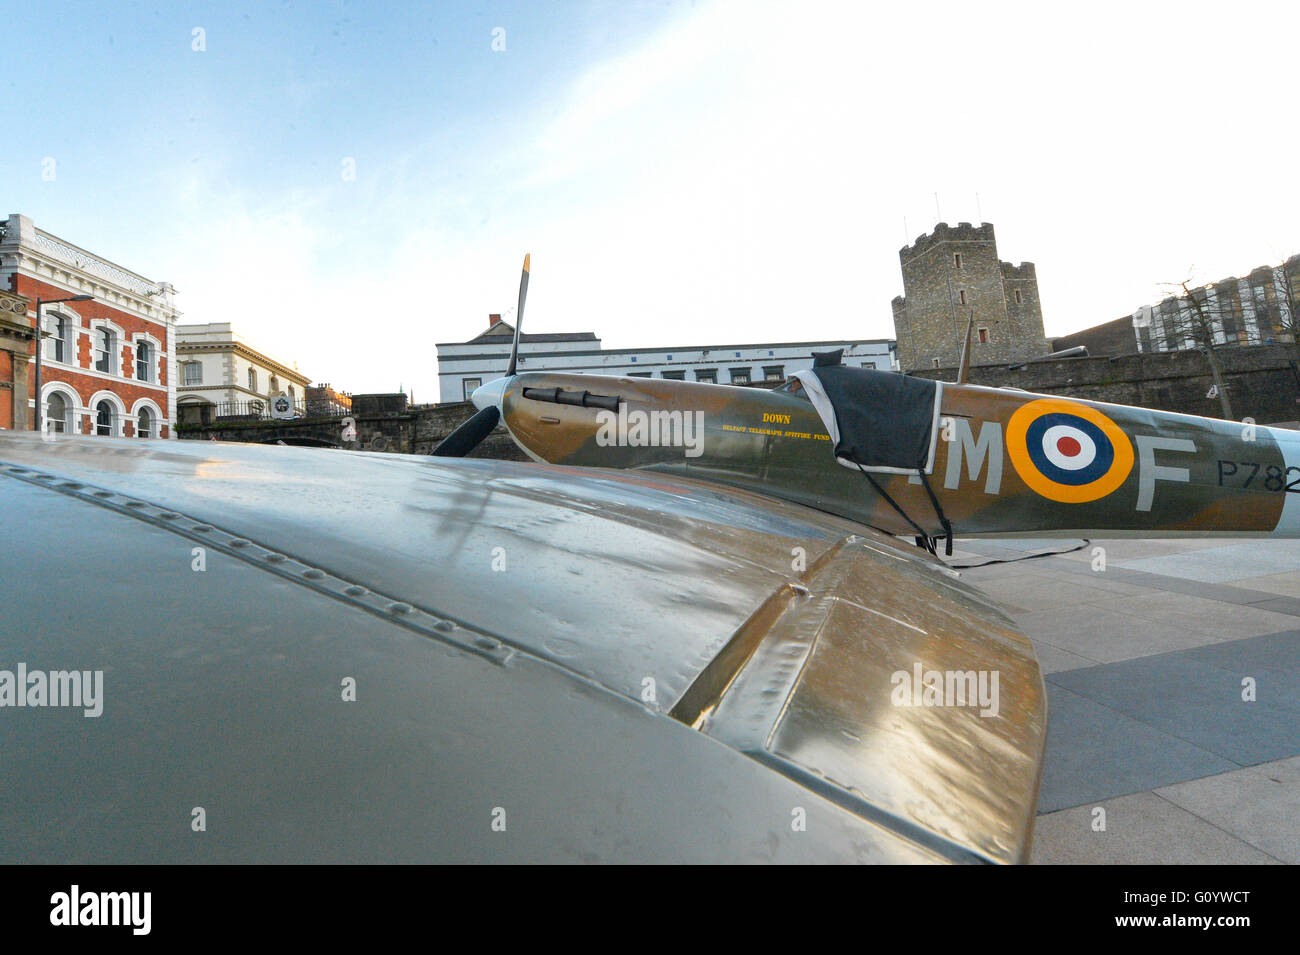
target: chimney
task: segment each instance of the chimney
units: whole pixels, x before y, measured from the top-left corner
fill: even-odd
[[[501,322],[501,315],[496,313],[489,314],[489,327],[495,326]]]

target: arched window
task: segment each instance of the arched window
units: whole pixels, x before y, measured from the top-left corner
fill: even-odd
[[[113,331],[107,328],[101,327],[94,334],[95,369],[99,371],[112,374],[116,373],[116,336]]]
[[[96,434],[102,436],[112,436],[115,431],[115,422],[116,410],[110,401],[104,399],[96,404]]]
[[[278,379],[273,373],[269,380],[269,393],[273,395],[279,393],[279,384]]]
[[[291,402],[296,400],[295,391],[293,386],[289,385],[287,389],[287,395]]]
[[[57,314],[48,314],[46,322],[45,359],[60,362],[66,362],[69,351],[68,342],[68,335],[69,323],[67,317]]]
[[[147,407],[141,407],[138,414],[138,422],[136,430],[136,436],[142,438],[150,438],[154,436],[154,416],[151,410]]]
[[[250,367],[248,370],[248,389],[256,394],[257,391],[257,369]]]
[[[153,362],[153,350],[149,342],[142,341],[137,343],[136,350],[136,369],[135,376],[137,380],[149,382],[153,380],[152,370]]]
[[[58,392],[52,392],[48,397],[42,425],[45,430],[56,433],[71,433],[71,410],[65,396]]]

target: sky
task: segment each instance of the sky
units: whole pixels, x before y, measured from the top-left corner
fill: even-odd
[[[471,339],[496,311],[511,321],[523,253],[533,254],[525,331],[594,331],[608,348],[893,337],[890,299],[903,292],[897,250],[942,221],[994,222],[1002,260],[1036,262],[1048,336],[1107,322],[1166,295],[1166,283],[1216,280],[1300,252],[1293,48],[1300,12],[1295,3],[821,3],[815,2],[225,3],[0,2],[10,53],[0,77],[0,214],[23,213],[47,231],[176,290],[183,323],[228,321],[258,348],[350,393],[407,390],[416,401],[436,400],[435,344]]]

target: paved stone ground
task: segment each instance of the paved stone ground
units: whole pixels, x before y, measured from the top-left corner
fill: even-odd
[[[1200,540],[1097,540],[1073,553],[968,569],[962,574],[1006,606],[1037,647],[1048,692],[1049,728],[1034,848],[1034,863],[1300,863],[1300,541]],[[965,563],[1065,548],[1080,541],[964,540],[950,562]],[[1256,702],[1243,702],[1243,680],[1254,679]],[[1105,810],[1105,832],[1092,829],[1097,807]]]

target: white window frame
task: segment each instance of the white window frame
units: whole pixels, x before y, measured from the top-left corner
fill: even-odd
[[[122,330],[108,321],[97,321],[91,323],[90,336],[90,371],[102,374],[109,374],[115,378],[122,375]],[[104,350],[100,350],[99,343],[103,336],[108,334],[108,343]],[[108,368],[99,368],[101,351],[107,362]]]
[[[154,383],[154,376],[153,371],[156,360],[156,352],[153,343],[144,339],[139,339],[134,343],[135,365],[132,376],[138,381],[149,383]]]
[[[43,354],[43,361],[69,365],[69,357],[72,353],[75,339],[70,333],[75,324],[71,315],[59,309],[42,310],[42,311],[47,326],[52,322],[56,329],[62,329],[63,336],[54,335],[46,333],[42,341],[52,347],[47,348]],[[57,357],[53,352],[57,350],[62,345],[63,357]],[[79,328],[79,319],[76,324]]]
[[[147,332],[136,332],[131,338],[134,359],[132,372],[135,380],[150,384],[158,384],[159,379],[158,370],[158,365],[163,353],[162,344],[156,337]],[[148,376],[144,378],[139,378],[139,349],[141,345],[146,345],[151,353],[148,364]]]
[[[118,425],[118,413],[112,402],[105,397],[93,405],[95,436],[116,436]],[[102,419],[105,415],[105,411],[107,411],[108,422],[106,424]]]
[[[161,429],[166,423],[165,417],[157,403],[150,398],[140,398],[132,405],[131,414],[133,422],[133,428],[136,437],[140,437],[139,430],[140,412],[146,412],[152,417],[152,433],[147,439],[152,440],[161,438]]]
[[[48,410],[50,397],[57,393],[65,402],[65,414],[63,419],[64,431],[55,433],[74,434],[79,434],[77,426],[79,421],[80,403],[80,397],[71,387],[61,382],[49,382],[42,387],[42,429],[47,429],[49,420]]]
[[[123,378],[121,364],[121,353],[124,343],[130,341],[130,336],[126,335],[125,330],[109,319],[93,319],[91,323],[90,333],[91,339],[90,370],[100,374]],[[108,370],[98,368],[98,336],[106,331],[112,337],[108,351]]]
[[[116,339],[111,330],[102,326],[94,329],[92,333],[92,366],[94,370],[109,374],[113,374],[113,357],[115,349]]]
[[[102,390],[93,395],[87,403],[86,407],[91,424],[91,432],[93,436],[100,436],[98,416],[100,401],[107,401],[113,410],[112,419],[110,425],[109,437],[122,437],[124,432],[124,423],[127,413],[127,409],[121,397],[112,391]]]

